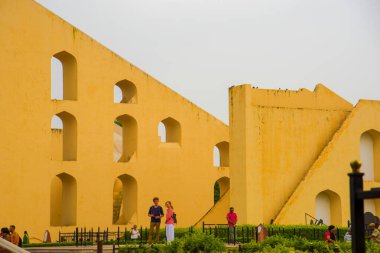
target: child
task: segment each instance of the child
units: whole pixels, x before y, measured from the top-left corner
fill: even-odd
[[[134,241],[138,239],[139,237],[140,239],[140,234],[137,228],[137,225],[134,225],[130,232],[131,235],[130,236],[131,240]]]

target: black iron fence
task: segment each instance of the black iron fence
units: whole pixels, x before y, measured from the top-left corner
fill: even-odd
[[[125,228],[118,227],[117,231],[111,231],[107,228],[102,231],[99,226],[95,231],[93,228],[87,230],[86,228],[77,228],[72,232],[65,233],[59,232],[59,243],[71,242],[76,244],[76,246],[82,246],[95,244],[101,240],[104,244],[114,244],[118,245],[128,243],[138,243],[142,244],[148,242],[149,229],[147,227],[143,228],[142,225],[139,229],[140,238],[136,239],[131,239],[131,232]],[[194,232],[193,226],[186,229],[181,229],[181,232],[176,233],[176,237],[181,237],[187,234],[190,234]],[[164,241],[165,235],[165,229],[160,230],[160,239]]]
[[[202,228],[202,232],[213,235],[227,243],[237,244],[248,243],[252,241],[256,241],[257,243],[259,237],[258,226],[239,226],[233,227],[233,234],[231,235],[227,224],[209,224],[203,223]],[[301,237],[305,238],[309,240],[320,241],[324,240],[324,236],[326,232],[327,227],[317,226],[305,226],[301,227],[293,226],[283,226],[267,225],[266,230],[267,236],[271,236],[278,235],[282,237],[288,238],[297,237]],[[347,228],[336,228],[336,237],[338,241],[343,241],[345,233],[347,232]],[[369,234],[370,230],[365,233]]]
[[[113,244],[118,245],[128,243],[138,243],[143,244],[148,242],[149,228],[140,227],[139,229],[140,237],[136,240],[132,240],[130,231],[123,227],[118,227],[117,231],[111,231],[107,228],[103,230],[99,228],[95,229],[77,228],[71,233],[59,233],[59,243],[75,243],[77,246],[82,245],[93,245],[100,241],[101,241],[105,244]],[[248,243],[252,241],[258,241],[259,234],[258,231],[258,226],[237,226],[230,228],[225,224],[211,224],[203,223],[201,228],[195,228],[191,227],[187,228],[180,228],[175,230],[175,237],[179,238],[193,233],[197,230],[204,233],[212,235],[226,243],[235,244],[239,244]],[[315,240],[319,241],[323,240],[327,228],[320,226],[281,226],[269,225],[265,227],[268,236],[278,235],[286,238],[290,238],[298,236],[311,240]],[[342,241],[347,230],[346,228],[337,228],[336,233],[337,240]],[[165,229],[160,229],[160,238],[162,242],[165,240]],[[370,234],[370,230],[366,230],[365,233]]]

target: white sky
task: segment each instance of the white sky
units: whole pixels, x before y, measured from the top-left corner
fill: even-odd
[[[228,87],[244,83],[249,83],[260,88],[287,89],[307,88],[313,90],[316,83],[322,83],[352,103],[361,98],[380,100],[380,0],[374,0],[195,0],[36,0],[41,4],[118,54],[218,118],[228,123]]]

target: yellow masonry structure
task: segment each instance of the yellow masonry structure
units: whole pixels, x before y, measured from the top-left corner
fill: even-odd
[[[4,211],[0,217],[0,226],[15,224],[19,231],[28,230],[30,236],[42,239],[44,230],[49,229],[54,239],[58,239],[58,231],[74,231],[75,227],[98,228],[116,230],[118,225],[130,227],[134,224],[145,226],[149,224],[148,211],[154,196],[160,197],[162,207],[166,200],[171,200],[179,217],[178,227],[191,226],[214,205],[214,184],[219,180],[226,182],[225,189],[229,188],[229,163],[228,159],[229,133],[226,125],[168,88],[135,66],[126,61],[32,0],[5,0],[0,2],[0,81],[2,89],[0,103],[1,114],[0,119],[0,184],[3,191],[1,201]],[[53,58],[63,65],[63,99],[59,100],[51,98],[51,62]],[[220,153],[220,167],[213,166],[213,150],[216,145]],[[119,103],[114,103],[114,90],[116,86],[123,93]],[[63,129],[51,127],[52,118],[62,121]],[[157,135],[159,126],[164,128],[165,139]]]
[[[350,161],[360,158],[364,164],[363,169],[366,174],[364,186],[368,188],[380,186],[379,174],[380,168],[380,101],[360,100],[355,107],[319,83],[313,92],[303,88],[297,91],[258,89],[249,85],[243,85],[230,88],[230,121],[231,203],[240,214],[240,222],[252,224],[264,223],[291,224],[305,224],[305,218],[313,217],[323,220],[325,224],[346,225],[350,218],[349,207],[349,189],[347,173],[351,172],[349,165]],[[376,200],[366,200],[366,211],[380,215],[380,202]]]
[[[179,218],[178,227],[199,226],[203,223],[225,223],[229,205],[235,206],[239,224],[275,223],[280,224],[305,224],[305,217],[323,219],[325,224],[345,225],[349,218],[348,173],[350,160],[362,159],[365,174],[365,188],[380,187],[380,101],[361,100],[354,106],[319,83],[313,92],[303,88],[297,91],[260,89],[247,85],[232,86],[229,91],[230,127],[201,109],[32,0],[1,0],[0,5],[0,112],[0,177],[2,212],[0,226],[17,225],[18,231],[27,230],[32,238],[42,239],[44,230],[49,230],[56,241],[59,231],[72,232],[76,227],[117,229],[117,226],[129,227],[134,224],[147,226],[149,222],[147,213],[153,197],[159,196],[162,206],[167,199],[172,201]],[[52,97],[54,79],[52,69],[53,62],[58,62],[62,69],[62,98]],[[365,210],[380,215],[380,200],[367,200]],[[214,186],[217,182],[220,192],[220,200],[214,203]],[[121,95],[115,99],[115,90]]]

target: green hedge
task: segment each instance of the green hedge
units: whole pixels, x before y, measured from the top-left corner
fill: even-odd
[[[202,252],[206,253],[217,252],[231,252],[260,253],[282,253],[297,252],[332,253],[337,250],[344,253],[351,253],[351,244],[342,242],[335,244],[329,244],[329,245],[322,241],[310,241],[304,238],[296,236],[292,238],[288,238],[274,235],[270,237],[261,243],[252,242],[250,243],[242,244],[238,247],[232,248],[226,247],[222,241],[212,236],[197,232],[192,235],[188,235],[182,238],[174,240],[171,245],[159,244],[151,245],[146,245],[130,244],[120,248],[118,252],[123,253],[129,252],[144,253],[150,253],[154,252],[159,253],[197,253]],[[366,242],[366,253],[380,253],[380,245],[374,244],[370,242]]]
[[[285,238],[303,237],[309,240],[318,240],[322,241],[325,233],[327,229],[327,226],[303,225],[266,225],[269,236],[278,235]],[[236,241],[240,243],[245,243],[249,242],[255,238],[255,235],[257,226],[251,225],[236,226]],[[223,240],[227,242],[227,227],[208,227],[205,229],[205,233],[214,235],[214,236]],[[337,236],[340,241],[343,241],[344,234],[347,232],[347,228],[341,227],[337,227]]]

